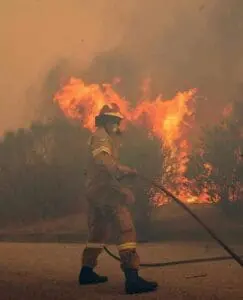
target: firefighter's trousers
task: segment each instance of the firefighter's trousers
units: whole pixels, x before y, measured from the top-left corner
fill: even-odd
[[[99,206],[91,203],[90,202],[88,219],[89,237],[86,247],[83,252],[82,263],[83,266],[88,266],[94,268],[97,264],[97,260],[102,251],[105,244],[110,236],[111,229],[117,238],[117,246],[121,261],[121,269],[123,270],[132,268],[133,269],[138,269],[140,264],[139,257],[136,251],[136,233],[131,214],[127,206],[119,203],[112,205],[104,204]]]

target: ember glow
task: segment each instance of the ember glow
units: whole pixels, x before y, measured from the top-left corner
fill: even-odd
[[[173,176],[173,182],[178,188],[176,194],[188,203],[203,202],[205,197],[195,197],[190,191],[190,183],[184,175],[187,166],[188,156],[190,149],[190,145],[186,137],[190,128],[190,122],[193,122],[194,108],[194,96],[196,93],[196,89],[192,89],[184,92],[178,92],[172,100],[165,100],[160,95],[155,99],[148,99],[148,80],[142,90],[144,94],[136,101],[137,105],[133,108],[128,101],[117,94],[114,90],[112,84],[85,84],[81,79],[71,78],[70,81],[57,92],[54,98],[66,116],[67,117],[75,120],[79,120],[84,128],[94,131],[95,127],[94,121],[103,105],[108,104],[112,102],[117,104],[120,108],[121,112],[129,121],[146,128],[148,132],[160,140],[162,145],[170,150],[170,157],[167,164],[167,171],[172,168],[172,161],[177,166]],[[158,205],[164,202],[161,195],[154,198],[154,200]],[[119,80],[117,79],[112,83],[119,84]],[[174,192],[173,188],[170,189]]]

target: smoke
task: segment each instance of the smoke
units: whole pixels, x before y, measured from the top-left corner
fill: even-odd
[[[78,65],[81,70],[90,64],[97,52],[107,51],[115,47],[120,43],[126,24],[121,21],[125,11],[129,10],[130,4],[116,8],[114,1],[67,0],[43,0],[39,1],[29,0],[11,0],[0,2],[0,34],[1,40],[0,57],[1,73],[0,77],[1,97],[0,108],[1,116],[0,131],[26,125],[38,116],[40,111],[39,106],[42,102],[42,97],[47,95],[49,86],[45,82],[51,71],[66,59],[69,64]],[[58,81],[52,77],[50,80]],[[43,91],[44,87],[48,90]]]
[[[54,0],[30,1],[9,0],[1,2],[0,15],[0,34],[2,38],[0,52],[0,63],[2,71],[0,76],[1,96],[0,109],[1,115],[0,131],[27,125],[36,118],[42,118],[53,112],[52,107],[52,96],[62,83],[71,75],[79,76],[90,82],[109,82],[115,77],[121,77],[120,92],[134,102],[140,91],[140,84],[144,78],[151,78],[153,94],[162,93],[166,99],[172,97],[177,91],[196,87],[207,99],[198,101],[198,121],[202,123],[205,117],[214,119],[219,115],[224,104],[236,94],[243,81],[243,44],[241,36],[243,25],[243,3],[239,0],[156,0],[152,1],[136,0],[113,1],[109,0],[98,1],[92,0]]]

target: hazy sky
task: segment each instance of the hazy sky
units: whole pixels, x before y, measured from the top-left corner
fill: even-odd
[[[151,76],[155,92],[161,91],[167,96],[173,95],[177,90],[192,87],[199,87],[204,95],[210,97],[210,102],[221,103],[221,99],[233,95],[243,80],[242,38],[243,8],[243,0],[125,0],[121,1],[109,0],[3,0],[0,3],[0,36],[1,40],[0,55],[0,135],[5,130],[27,125],[33,120],[40,116],[41,107],[46,105],[46,101],[52,101],[49,80],[59,81],[59,77],[72,74],[84,74],[87,79],[100,81],[109,80],[113,75],[125,77],[125,90],[132,95],[142,77]],[[205,115],[208,106],[204,103],[200,107]],[[53,74],[54,78],[50,76],[59,66],[61,70]]]
[[[0,56],[1,73],[0,78],[1,94],[0,99],[0,111],[1,115],[0,128],[1,131],[6,128],[25,125],[35,114],[36,104],[41,99],[26,99],[25,94],[30,86],[35,90],[39,88],[50,67],[63,57],[72,59],[75,57],[80,63],[81,69],[84,62],[89,62],[95,55],[96,51],[104,51],[113,47],[120,42],[124,25],[121,20],[123,13],[122,11],[117,11],[114,5],[115,1],[103,1],[53,0],[9,0],[0,2],[0,35],[1,39]],[[113,12],[108,15],[108,11]]]

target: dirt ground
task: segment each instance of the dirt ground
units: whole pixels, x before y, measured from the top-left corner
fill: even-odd
[[[36,300],[43,299],[49,300],[62,299],[70,300],[75,299],[128,299],[134,297],[138,299],[164,299],[168,300],[187,299],[214,299],[231,300],[243,299],[243,269],[232,260],[220,262],[184,265],[154,269],[150,268],[142,269],[140,274],[149,279],[156,279],[160,286],[157,292],[142,295],[130,296],[124,295],[123,286],[123,278],[119,268],[119,264],[106,254],[101,255],[98,271],[109,276],[109,282],[102,285],[89,287],[80,287],[77,283],[77,275],[79,271],[81,252],[84,246],[83,244],[55,244],[13,243],[0,243],[0,300],[7,300],[27,300],[32,299]],[[226,254],[215,245],[202,243],[168,243],[164,244],[147,244],[139,245],[139,251],[142,262],[157,261],[163,261],[201,257],[208,257],[216,255],[224,255]],[[243,246],[235,246],[234,248],[239,254],[243,254]],[[116,251],[114,246],[109,248]]]

